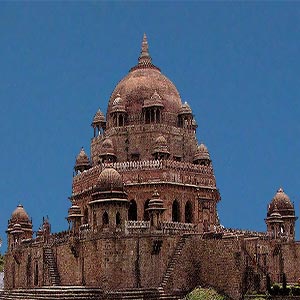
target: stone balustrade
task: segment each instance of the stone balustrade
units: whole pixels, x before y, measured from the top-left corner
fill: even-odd
[[[85,191],[91,190],[95,184],[99,175],[104,168],[112,167],[122,174],[124,175],[125,183],[133,183],[137,182],[158,180],[163,181],[197,185],[206,186],[215,188],[216,184],[212,166],[207,166],[197,165],[186,162],[179,162],[172,160],[144,160],[142,161],[133,161],[110,163],[105,163],[95,166],[88,170],[76,175],[73,179],[73,193],[76,194]],[[145,175],[145,179],[141,171],[149,171],[152,170],[157,170],[155,179]],[[172,172],[163,172],[165,171],[174,171]]]
[[[142,233],[146,232],[150,230],[150,221],[125,221],[125,233],[127,234]]]
[[[195,224],[189,223],[185,223],[166,221],[168,222],[161,222],[161,228],[163,232],[164,233],[168,234],[187,233],[196,233],[197,231],[197,225]]]

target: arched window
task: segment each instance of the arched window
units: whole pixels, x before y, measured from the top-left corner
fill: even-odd
[[[102,220],[103,226],[107,226],[109,223],[109,217],[107,212],[106,211],[103,213]]]
[[[121,225],[121,216],[119,212],[117,212],[116,217],[116,224],[117,226]]]
[[[294,229],[293,225],[290,225],[290,235],[293,235],[294,233]]]
[[[149,201],[150,201],[149,199],[145,201],[144,208],[144,219],[145,221],[149,221],[150,219],[149,213],[147,209],[148,209],[149,205]]]
[[[186,205],[185,206],[185,223],[193,223],[193,212],[192,205],[190,201],[187,201]]]
[[[172,221],[175,222],[180,222],[180,211],[179,204],[177,200],[174,200],[174,201],[172,205]]]
[[[38,273],[39,269],[38,271],[38,263],[36,260],[34,270],[34,285],[37,286],[38,284],[38,277],[39,279]]]
[[[135,201],[136,200],[131,200],[129,204],[128,216],[128,220],[136,221],[137,219],[137,205]]]

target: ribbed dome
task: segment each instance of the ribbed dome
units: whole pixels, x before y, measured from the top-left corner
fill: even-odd
[[[268,209],[268,216],[269,216],[274,212],[277,210],[279,214],[283,216],[288,215],[293,215],[295,214],[294,209],[294,207],[290,200],[290,199],[285,193],[282,188],[279,188],[277,192],[271,202]]]
[[[202,160],[210,160],[210,157],[208,149],[202,142],[197,148],[196,152],[195,153],[193,161]]]
[[[95,125],[102,123],[105,123],[106,122],[104,114],[102,113],[100,109],[96,112],[96,113],[93,119],[92,126]]]
[[[154,93],[157,92],[161,98],[162,103],[166,111],[177,114],[181,107],[181,98],[174,84],[165,76],[161,73],[159,69],[152,64],[148,49],[148,45],[146,37],[144,36],[142,47],[142,50],[138,65],[130,70],[129,74],[119,82],[112,93],[108,106],[107,115],[109,126],[111,126],[111,122],[109,120],[110,114],[113,110],[113,104],[119,93],[121,95],[128,115],[133,114],[140,114],[142,110],[145,101],[149,100]]]
[[[100,174],[98,180],[98,185],[100,190],[103,191],[108,191],[112,190],[117,191],[123,191],[124,184],[123,183],[122,176],[113,168],[105,168]]]
[[[90,164],[90,162],[88,157],[84,150],[84,148],[82,147],[80,152],[77,157],[76,160],[75,168],[83,166],[89,166]]]
[[[11,222],[17,223],[22,222],[30,222],[30,221],[29,217],[27,213],[21,204],[19,204],[15,210],[13,212],[11,216]]]

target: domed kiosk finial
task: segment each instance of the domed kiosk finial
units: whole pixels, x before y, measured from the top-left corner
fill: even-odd
[[[150,61],[151,63],[151,58],[149,54],[149,48],[146,34],[144,33],[143,37],[141,50],[141,54],[139,58],[139,61],[144,58],[148,58]]]
[[[152,59],[149,53],[149,47],[147,37],[145,33],[144,34],[142,42],[141,51],[140,55],[138,59],[138,64],[132,68],[131,69],[130,71],[133,71],[137,69],[144,69],[148,68],[155,69],[159,71],[160,71],[160,69],[152,64]]]

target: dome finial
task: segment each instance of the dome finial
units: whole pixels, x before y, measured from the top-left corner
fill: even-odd
[[[146,34],[144,32],[142,43],[141,49],[141,53],[139,59],[139,64],[151,64],[151,58],[149,52],[149,48]]]

